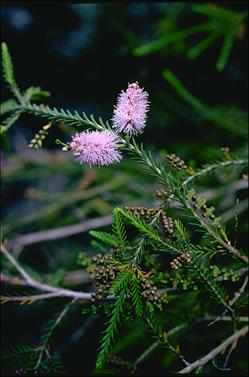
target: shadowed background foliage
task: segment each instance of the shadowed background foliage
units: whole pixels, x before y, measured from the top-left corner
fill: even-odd
[[[247,123],[248,43],[247,1],[227,1],[206,3],[178,2],[108,2],[90,3],[3,1],[1,11],[2,40],[8,44],[14,63],[16,80],[22,89],[36,84],[51,92],[51,97],[45,100],[49,105],[100,115],[104,119],[110,119],[118,93],[127,87],[127,83],[137,81],[148,91],[151,103],[148,124],[143,135],[138,138],[164,158],[168,152],[178,154],[195,167],[220,157],[220,147],[229,147],[233,154],[242,153],[246,150]],[[114,207],[128,204],[149,205],[155,201],[154,191],[159,187],[133,160],[124,160],[117,166],[101,169],[91,169],[77,165],[71,156],[62,152],[54,143],[56,136],[68,142],[71,132],[67,125],[53,126],[42,150],[29,150],[28,143],[45,122],[41,120],[24,115],[3,138],[2,150],[3,172],[2,203],[3,235],[10,240],[17,254],[22,252],[21,260],[29,265],[31,271],[44,273],[49,283],[85,289],[88,285],[77,261],[79,251],[94,252],[89,245],[90,237],[85,233],[30,245],[22,244],[19,237],[23,234],[70,225],[92,218],[110,215]],[[80,310],[73,309],[70,318],[56,338],[57,349],[63,356],[65,375],[89,375],[93,369],[103,318],[82,317]],[[42,326],[61,306],[60,300],[30,306],[4,305],[2,324],[3,334],[2,343],[5,350],[17,344],[35,344],[43,330]],[[226,213],[229,228],[234,230],[234,203],[236,194],[246,210],[246,194],[245,185],[235,189],[225,202],[219,203],[219,190],[223,177],[219,176],[202,182],[204,190],[215,189],[217,193],[213,200],[220,213]],[[144,363],[136,375],[150,375],[152,368],[156,375],[165,375],[165,368],[178,365],[174,358],[159,351]],[[231,374],[247,375],[246,359],[239,349],[245,349],[243,339],[231,358]],[[246,212],[241,210],[237,244],[245,248],[247,244]],[[200,326],[205,342],[198,342],[203,354],[214,344],[210,334]],[[133,358],[133,346],[122,352],[125,359]],[[2,101],[10,97],[5,86],[2,90]],[[188,355],[195,354],[197,350],[191,350]]]

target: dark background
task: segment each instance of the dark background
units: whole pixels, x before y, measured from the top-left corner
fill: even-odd
[[[127,82],[139,81],[149,92],[153,107],[149,119],[149,124],[154,126],[146,128],[143,139],[152,140],[158,146],[165,147],[165,137],[169,145],[182,139],[204,145],[207,141],[225,143],[233,146],[237,142],[232,138],[222,132],[213,133],[211,127],[195,127],[192,121],[184,118],[169,100],[172,92],[168,85],[162,78],[162,69],[170,68],[190,91],[208,105],[224,104],[238,106],[245,110],[247,106],[247,88],[248,78],[247,74],[248,54],[247,25],[242,39],[236,39],[229,60],[229,64],[223,72],[216,72],[214,65],[222,45],[222,39],[215,43],[194,61],[187,60],[182,54],[170,53],[159,53],[138,57],[131,55],[131,45],[127,42],[126,33],[131,29],[141,43],[156,37],[156,22],[161,19],[173,4],[169,2],[101,2],[95,3],[47,2],[21,2],[3,1],[1,13],[2,23],[2,39],[8,44],[16,66],[16,78],[22,89],[31,85],[38,85],[52,92],[50,103],[58,107],[81,110],[110,119],[117,94],[127,86]],[[192,13],[187,5],[179,25],[184,28],[205,18]],[[221,5],[237,11],[247,10],[247,1],[221,1]],[[198,36],[189,39],[190,46],[198,41]],[[160,109],[160,120],[157,115]]]

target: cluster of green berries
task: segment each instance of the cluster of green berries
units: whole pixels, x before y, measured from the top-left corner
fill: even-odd
[[[214,278],[218,278],[217,279],[222,281],[226,281],[230,280],[234,282],[239,280],[240,278],[240,274],[236,273],[237,272],[232,270],[228,270],[225,268],[221,268],[216,265],[211,265],[210,268],[212,271]]]
[[[219,218],[214,215],[214,211],[215,209],[213,206],[209,207],[207,206],[206,201],[204,198],[199,197],[191,192],[193,191],[191,190],[188,196],[191,202],[192,207],[196,210],[199,210],[201,215],[205,218],[210,220],[211,221],[213,225],[217,226],[218,229],[221,229],[221,225],[219,224],[220,220],[220,218]]]

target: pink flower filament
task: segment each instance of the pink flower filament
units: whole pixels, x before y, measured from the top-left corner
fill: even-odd
[[[90,165],[90,166],[94,165],[103,166],[112,164],[112,163],[120,161],[122,157],[120,153],[117,149],[118,136],[113,132],[107,130],[103,131],[88,131],[77,133],[73,137],[70,146],[75,157],[81,164],[86,163]]]
[[[141,88],[137,82],[128,85],[128,89],[126,91],[122,91],[118,98],[117,104],[114,108],[114,114],[112,119],[113,123],[113,127],[117,129],[118,131],[133,134],[137,134],[142,132],[146,124],[147,117],[147,113],[149,109],[148,93]]]

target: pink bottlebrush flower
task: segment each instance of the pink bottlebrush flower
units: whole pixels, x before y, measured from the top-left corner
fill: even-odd
[[[76,159],[82,164],[87,162],[90,166],[95,165],[101,166],[102,165],[108,165],[120,161],[122,157],[120,153],[117,149],[118,136],[112,131],[104,130],[106,131],[87,131],[75,134],[71,142],[70,146]]]
[[[126,133],[135,134],[141,133],[144,129],[147,117],[147,113],[149,109],[148,93],[141,88],[137,82],[128,85],[128,89],[124,92],[123,90],[118,98],[117,104],[114,108],[114,114],[112,119],[113,123],[113,127],[117,129],[118,131],[122,131]]]

